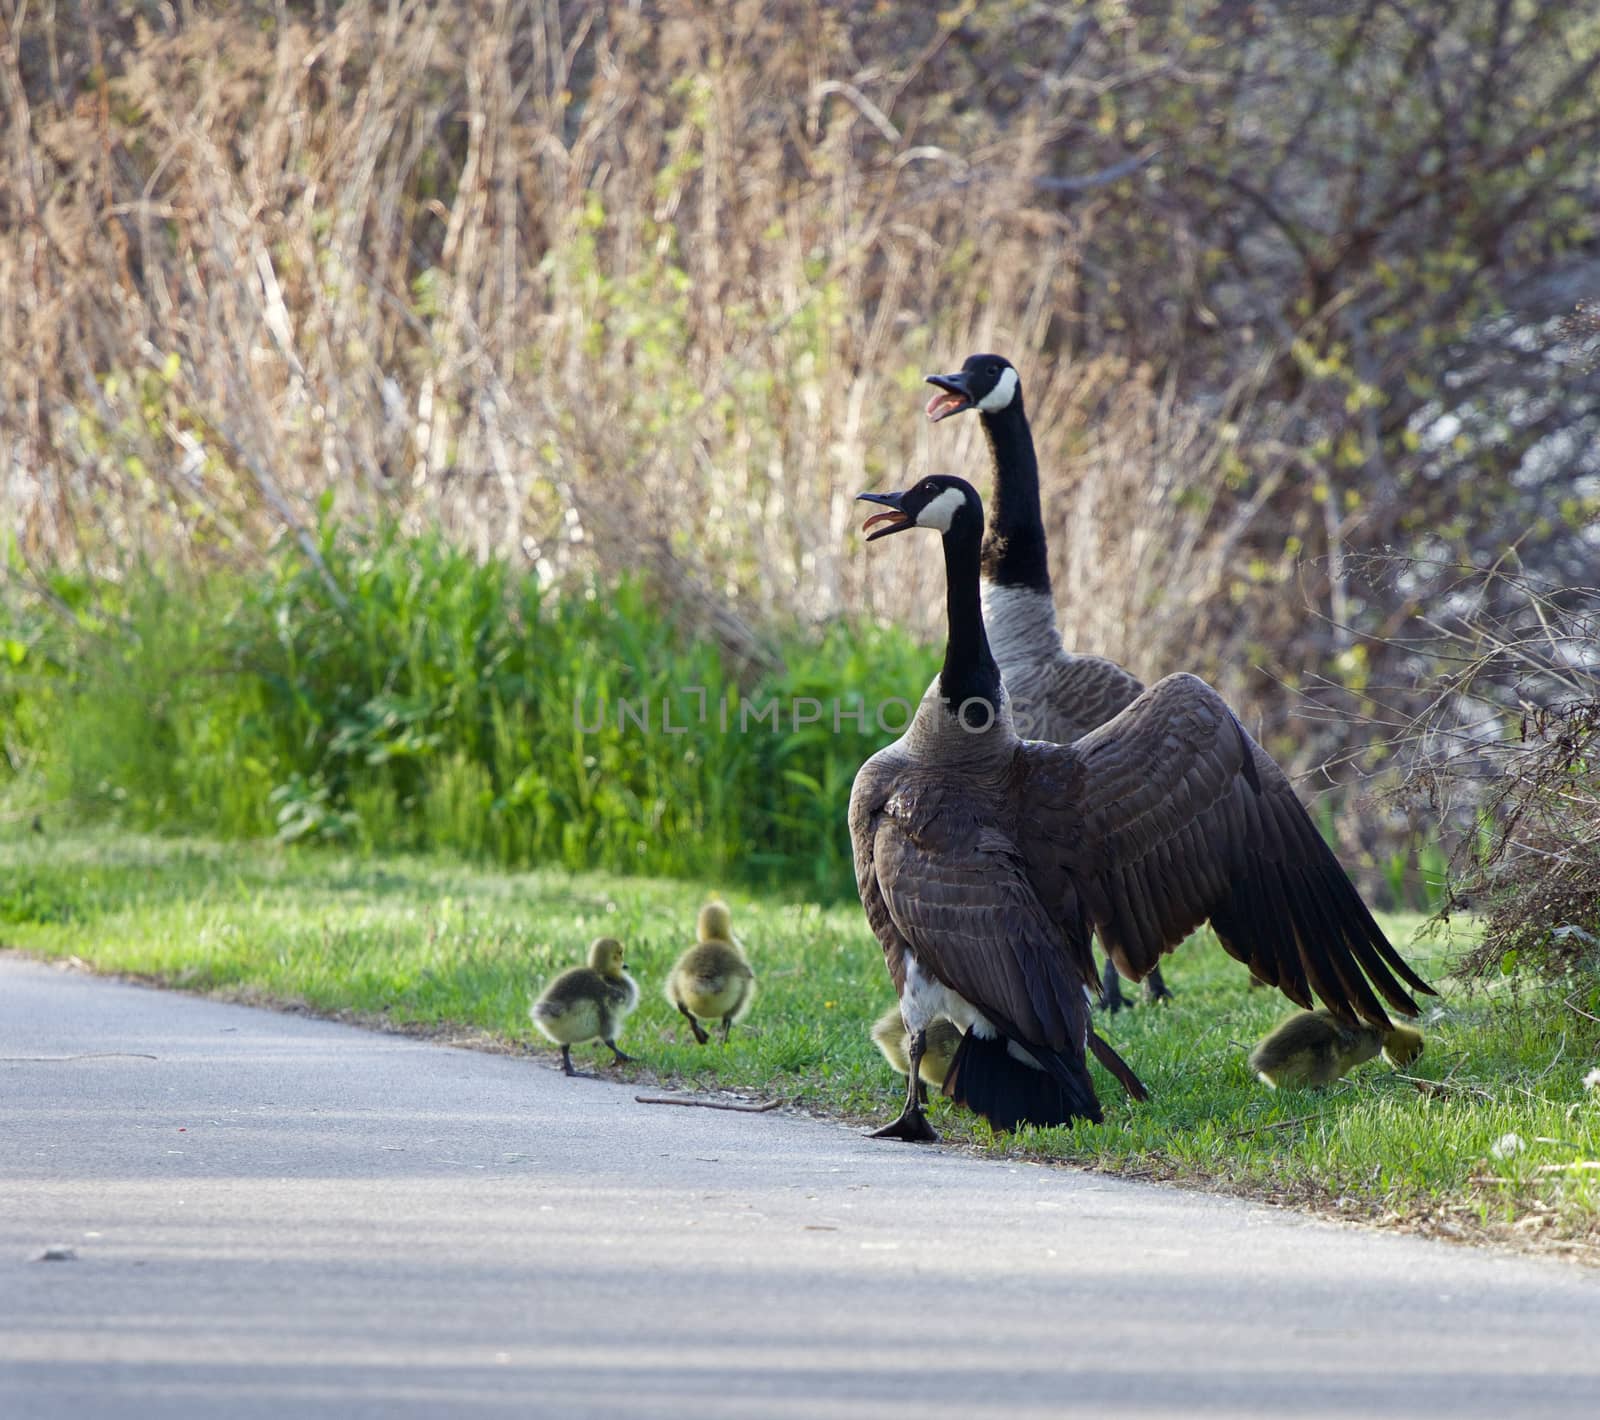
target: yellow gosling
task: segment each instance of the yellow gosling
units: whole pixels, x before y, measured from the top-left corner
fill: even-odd
[[[1249,1067],[1263,1082],[1274,1088],[1301,1088],[1331,1084],[1358,1065],[1377,1056],[1381,1050],[1390,1064],[1401,1067],[1414,1061],[1424,1048],[1421,1033],[1410,1026],[1395,1026],[1386,1033],[1372,1026],[1351,1027],[1342,1023],[1325,1010],[1302,1011],[1284,1020],[1256,1045],[1249,1058]]]
[[[722,1021],[722,1041],[726,1045],[732,1024],[746,1016],[754,1000],[756,979],[742,945],[732,935],[730,910],[721,902],[712,902],[700,910],[697,926],[697,944],[680,955],[669,975],[665,990],[668,1001],[687,1019],[697,1041],[703,1046],[709,1038],[700,1021]]]
[[[616,1064],[634,1059],[620,1051],[615,1041],[625,1017],[638,1005],[638,986],[626,971],[623,945],[612,937],[597,938],[589,947],[589,966],[570,968],[551,980],[529,1010],[535,1027],[561,1049],[563,1071],[569,1076],[577,1075],[570,1058],[570,1046],[600,1039],[612,1050]]]

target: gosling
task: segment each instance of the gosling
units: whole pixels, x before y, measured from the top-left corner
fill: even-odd
[[[741,944],[732,935],[730,910],[721,902],[712,902],[700,909],[697,925],[698,944],[683,953],[673,967],[666,984],[666,999],[687,1019],[698,1043],[705,1046],[709,1038],[700,1020],[722,1020],[722,1043],[727,1044],[732,1024],[746,1016],[754,1000],[756,979]]]
[[[1380,1052],[1391,1065],[1400,1068],[1410,1064],[1423,1052],[1422,1034],[1410,1026],[1393,1026],[1387,1033],[1370,1026],[1351,1027],[1342,1023],[1325,1010],[1298,1013],[1284,1020],[1256,1045],[1249,1058],[1249,1067],[1264,1083],[1274,1088],[1300,1088],[1330,1084]]]
[[[612,937],[595,938],[588,951],[589,966],[570,968],[551,980],[529,1011],[535,1028],[560,1047],[564,1074],[577,1076],[570,1057],[570,1046],[598,1039],[612,1050],[616,1064],[633,1060],[616,1046],[616,1037],[626,1016],[636,1007],[639,997],[638,986],[626,970],[623,945]]]
[[[962,1039],[962,1033],[948,1018],[940,1017],[931,1022],[927,1029],[925,1052],[919,1066],[919,1090],[924,1099],[928,1088],[941,1090]],[[892,1069],[904,1077],[909,1071],[909,1043],[899,1006],[893,1004],[871,1027],[871,1038]]]

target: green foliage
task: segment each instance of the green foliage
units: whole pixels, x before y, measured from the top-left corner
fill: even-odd
[[[827,899],[852,889],[844,810],[855,769],[893,734],[878,727],[875,710],[882,697],[917,698],[933,671],[932,654],[890,630],[837,626],[819,639],[792,638],[785,671],[742,688],[711,644],[685,636],[636,579],[559,596],[494,559],[481,562],[434,536],[338,535],[328,528],[314,557],[294,543],[280,546],[264,579],[217,573],[196,579],[144,568],[119,585],[75,585],[53,624],[27,620],[14,608],[1,632],[33,659],[48,641],[52,674],[8,684],[9,734],[41,768],[45,797],[142,827],[391,849],[441,849],[515,865],[541,863],[790,884]],[[892,709],[885,721],[896,733],[906,717]]]

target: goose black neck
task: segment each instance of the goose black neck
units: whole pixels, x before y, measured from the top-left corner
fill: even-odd
[[[947,582],[947,642],[939,689],[946,709],[959,717],[962,705],[972,702],[965,717],[968,726],[984,728],[998,712],[1001,682],[999,670],[990,649],[983,620],[980,591],[980,540],[976,528],[969,532],[952,531],[943,537]]]
[[[982,554],[982,574],[994,584],[1050,592],[1047,546],[1041,513],[1038,467],[1032,436],[1019,389],[1010,406],[979,416],[990,448],[995,471]]]

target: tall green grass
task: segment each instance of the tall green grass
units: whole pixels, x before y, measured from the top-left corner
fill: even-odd
[[[512,866],[537,863],[790,886],[826,900],[852,888],[843,806],[860,761],[897,732],[903,711],[891,706],[880,725],[874,707],[895,696],[914,701],[934,671],[934,653],[887,629],[842,625],[780,645],[785,671],[741,685],[710,643],[689,636],[638,580],[558,593],[496,559],[480,560],[432,535],[323,533],[318,563],[292,544],[277,551],[264,575],[141,569],[113,584],[57,579],[44,604],[10,595],[0,625],[9,674],[0,695],[13,789],[88,819],[114,817],[135,827],[403,850],[443,849]]]

